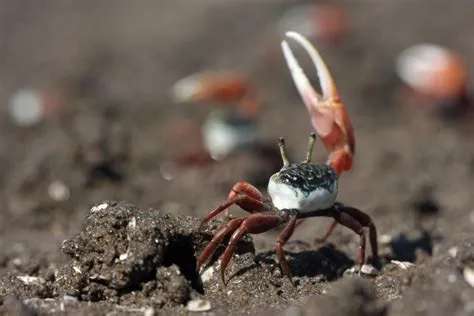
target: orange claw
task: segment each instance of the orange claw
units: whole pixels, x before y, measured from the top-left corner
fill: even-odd
[[[338,175],[345,171],[349,171],[352,167],[353,156],[355,152],[355,141],[353,127],[350,121],[344,105],[340,98],[335,84],[327,67],[316,48],[304,37],[298,33],[294,32],[287,32],[286,36],[293,39],[301,45],[307,51],[316,67],[319,78],[322,91],[322,95],[315,91],[287,43],[284,39],[281,44],[284,56],[291,73],[296,86],[310,115],[312,125],[316,132],[321,138],[324,145],[329,153],[329,157],[328,164],[332,166],[336,171]]]
[[[222,72],[206,72],[204,73],[198,73],[184,78],[175,83],[172,89],[172,95],[174,100],[178,102],[219,102],[226,106],[233,106],[233,102],[238,102],[238,108],[243,116],[249,118],[254,118],[258,116],[260,108],[260,104],[256,98],[254,93],[250,86],[249,80],[244,76],[236,73]]]

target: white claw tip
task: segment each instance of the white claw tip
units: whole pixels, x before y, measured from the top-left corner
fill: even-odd
[[[291,38],[303,47],[309,55],[312,61],[316,68],[320,81],[321,88],[324,96],[327,97],[333,97],[337,94],[337,90],[335,86],[331,75],[326,65],[318,51],[305,37],[298,33],[293,31],[288,31],[285,35],[289,38]]]
[[[194,74],[179,80],[173,85],[171,91],[171,95],[172,99],[176,102],[186,102],[192,99],[198,91],[200,87],[200,82],[201,78],[200,74]]]

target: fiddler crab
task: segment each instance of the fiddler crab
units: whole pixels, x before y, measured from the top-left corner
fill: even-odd
[[[310,114],[312,125],[316,132],[310,135],[308,149],[305,159],[301,162],[290,162],[286,152],[284,138],[280,138],[278,143],[283,164],[281,170],[270,177],[268,184],[268,198],[251,184],[246,182],[239,182],[233,186],[226,201],[206,215],[200,224],[202,225],[235,204],[250,214],[239,218],[232,219],[216,232],[213,238],[197,258],[197,270],[199,271],[204,262],[210,257],[227,236],[232,235],[221,259],[221,278],[225,285],[225,270],[233,255],[239,240],[246,234],[260,234],[280,226],[285,225],[277,238],[276,253],[283,274],[287,276],[292,283],[292,276],[289,264],[284,255],[283,247],[290,238],[298,224],[309,217],[332,217],[333,221],[326,233],[319,241],[324,241],[339,223],[360,235],[360,271],[365,261],[366,229],[368,233],[374,262],[378,261],[377,231],[370,216],[359,210],[336,201],[338,190],[338,178],[343,172],[351,169],[355,146],[355,142],[353,128],[329,70],[316,49],[305,37],[295,32],[287,32],[286,36],[296,41],[307,51],[316,67],[322,89],[322,96],[314,90],[286,41],[281,42],[283,53],[295,84]],[[329,158],[326,164],[317,164],[310,162],[317,132],[329,154]]]
[[[212,107],[212,111],[205,121],[200,131],[193,131],[194,135],[200,135],[201,151],[199,155],[194,152],[190,154],[188,159],[181,157],[177,161],[191,161],[203,156],[208,157],[207,161],[216,160],[221,160],[234,152],[257,143],[258,131],[258,121],[261,109],[261,104],[250,82],[245,76],[235,72],[225,71],[209,71],[191,75],[180,80],[173,85],[172,92],[173,99],[178,103],[199,102],[205,103]]]

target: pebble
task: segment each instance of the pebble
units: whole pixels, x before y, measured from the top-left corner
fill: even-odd
[[[91,212],[94,213],[101,210],[105,210],[108,206],[108,204],[106,203],[104,203],[99,205],[91,207]]]
[[[78,299],[74,296],[69,295],[65,295],[61,298],[65,301],[78,301]]]
[[[17,276],[17,278],[26,284],[40,284],[45,282],[45,280],[40,277],[26,276]]]
[[[392,242],[393,238],[391,235],[386,234],[379,236],[379,243],[384,245],[388,245]]]
[[[373,266],[368,264],[364,264],[361,269],[361,274],[369,275],[370,276],[374,276],[378,275],[379,271]],[[343,273],[346,274],[357,274],[359,271],[359,266],[352,266],[354,267],[348,269]]]
[[[205,300],[197,299],[193,300],[191,300],[188,302],[186,307],[188,311],[193,312],[205,312],[210,310],[211,309],[211,305],[209,301]]]
[[[470,286],[474,288],[474,269],[467,267],[465,267],[463,271],[463,275],[466,281]]]
[[[453,247],[449,249],[448,252],[450,256],[454,258],[456,257],[458,252],[458,248],[457,247]]]
[[[207,269],[201,274],[201,278],[202,282],[206,283],[207,282],[211,280],[214,274],[215,270],[213,266],[212,266]]]
[[[48,194],[52,200],[57,201],[65,201],[68,199],[70,195],[70,191],[68,187],[62,182],[58,180],[55,180],[50,183],[48,187]]]
[[[379,271],[373,266],[372,265],[364,264],[361,269],[361,273],[364,274],[372,276],[374,276],[378,275]]]
[[[44,106],[42,100],[41,94],[39,91],[32,89],[21,89],[13,95],[9,101],[8,108],[10,116],[12,120],[16,125],[24,127],[33,125],[37,124],[43,120],[44,114]]]
[[[414,266],[415,264],[411,262],[405,261],[391,260],[391,264],[392,263],[396,265],[402,269],[406,270],[407,269],[410,267]]]

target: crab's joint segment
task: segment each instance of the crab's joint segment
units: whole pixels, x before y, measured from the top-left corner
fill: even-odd
[[[310,135],[308,145],[308,149],[306,157],[307,158],[303,161],[306,163],[310,163],[311,161],[313,151],[315,143],[316,137],[316,135],[313,131]]]
[[[278,141],[278,143],[282,160],[283,164],[285,167],[289,166],[290,163],[287,155],[285,141],[283,137],[280,137]]]

